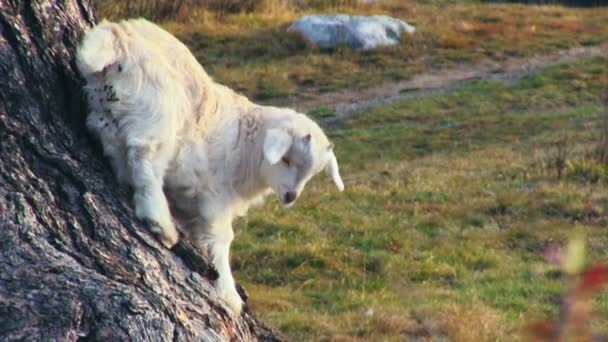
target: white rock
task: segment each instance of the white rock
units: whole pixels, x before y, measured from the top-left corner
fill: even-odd
[[[372,49],[379,46],[395,45],[399,43],[400,34],[405,33],[412,34],[415,32],[415,28],[404,21],[386,16],[361,16],[339,15],[309,15],[301,18],[292,24],[287,30],[300,32],[306,40],[325,48],[330,48],[342,45],[357,49]]]

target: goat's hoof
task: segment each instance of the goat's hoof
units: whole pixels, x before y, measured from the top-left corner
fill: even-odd
[[[158,237],[159,241],[168,249],[170,249],[177,244],[178,240],[178,236],[176,232],[175,236],[168,236],[160,234]]]
[[[178,242],[179,238],[179,234],[173,226],[169,228],[164,228],[157,222],[153,220],[147,220],[149,226],[151,231],[156,235],[158,239],[167,249],[171,249]]]
[[[234,289],[230,290],[229,288],[225,290],[220,290],[220,294],[221,298],[223,298],[227,305],[230,310],[230,312],[236,316],[240,316],[243,306],[243,302],[238,292]]]

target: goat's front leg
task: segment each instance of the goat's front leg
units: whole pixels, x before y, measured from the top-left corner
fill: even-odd
[[[214,266],[218,272],[219,276],[215,282],[215,286],[220,295],[226,302],[234,314],[239,315],[242,309],[243,302],[236,289],[236,286],[231,271],[229,259],[229,252],[231,243],[234,237],[232,226],[232,220],[230,215],[220,217],[216,217],[207,221],[208,225],[204,231],[199,235],[198,240],[199,247],[207,250],[211,257]]]
[[[128,146],[128,165],[131,176],[131,180],[134,191],[134,203],[136,216],[150,224],[150,228],[158,237],[161,242],[168,248],[170,248],[177,243],[179,235],[173,223],[167,200],[163,191],[163,184],[164,168],[160,168],[158,165],[154,166],[153,161],[153,152],[149,146]]]

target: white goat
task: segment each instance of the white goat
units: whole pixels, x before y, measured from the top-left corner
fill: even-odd
[[[171,215],[181,223],[202,249],[206,247],[219,274],[215,286],[234,313],[241,313],[242,301],[236,290],[229,263],[229,248],[233,238],[232,221],[235,216],[244,215],[251,205],[261,201],[262,197],[274,191],[282,205],[291,206],[299,196],[308,180],[324,168],[328,172],[339,189],[343,187],[332,145],[318,125],[306,116],[287,109],[257,105],[226,87],[213,82],[187,48],[172,35],[148,21],[137,19],[118,23],[102,22],[86,34],[77,54],[77,66],[87,82],[86,89],[90,106],[87,126],[98,136],[119,180],[133,186],[135,212],[138,217],[148,222],[163,244],[170,249],[179,239]]]

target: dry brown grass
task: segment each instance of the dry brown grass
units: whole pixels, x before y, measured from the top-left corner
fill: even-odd
[[[334,10],[343,9],[354,10],[370,5],[354,0],[129,0],[123,1],[111,0],[107,1],[97,0],[94,3],[100,16],[112,19],[127,17],[144,17],[155,20],[167,20],[188,21],[194,12],[209,11],[216,17],[224,17],[231,14],[244,13],[269,14],[276,14],[307,9],[322,10],[329,9]]]
[[[473,43],[471,39],[458,33],[446,33],[440,36],[440,45],[445,48],[454,49],[462,49],[471,47]]]
[[[452,341],[462,342],[477,341],[482,341],[503,340],[497,336],[497,332],[501,331],[500,326],[500,316],[496,310],[490,308],[482,303],[478,303],[468,306],[459,305],[455,305],[448,309],[444,315],[443,319],[445,323],[448,335]]]

